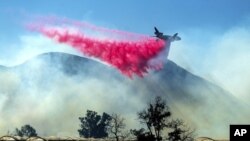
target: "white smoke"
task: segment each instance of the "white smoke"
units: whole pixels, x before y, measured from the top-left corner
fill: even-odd
[[[176,42],[174,46],[176,46],[171,48],[170,59],[174,60],[178,64],[191,71],[205,78],[229,91],[233,94],[238,98],[246,102],[250,97],[249,92],[249,88],[250,82],[248,78],[250,77],[250,66],[249,62],[250,58],[250,40],[249,42],[250,34],[250,27],[244,27],[244,26],[231,29],[222,34],[213,34],[209,35],[209,39],[203,40],[203,36],[207,37],[206,29],[200,32],[200,37],[194,36],[198,38],[192,37],[192,32],[184,33],[183,39],[180,43]],[[201,40],[204,42],[198,41],[196,42],[195,40]]]
[[[5,46],[4,51],[5,49],[5,56],[9,56],[8,57],[2,58],[0,58],[0,65],[9,66],[13,66],[21,64],[40,54],[48,52],[66,52],[71,54],[80,55],[77,51],[66,45],[62,44],[57,44],[56,42],[41,35],[22,35],[24,36],[20,36],[19,41],[18,39],[17,43],[11,43],[8,45],[2,45],[0,46]],[[15,48],[15,50],[9,50],[9,48],[11,45],[11,48]]]

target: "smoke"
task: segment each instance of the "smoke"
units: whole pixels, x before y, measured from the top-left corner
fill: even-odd
[[[136,112],[143,108],[144,104],[143,100],[140,102],[137,100],[145,94],[142,90],[140,93],[135,94],[131,88],[124,85],[131,82],[129,80],[122,82],[116,79],[112,79],[108,81],[92,77],[87,78],[79,75],[80,76],[71,77],[63,73],[58,70],[59,66],[54,64],[55,69],[44,69],[44,67],[42,60],[35,60],[34,62],[30,63],[22,70],[10,72],[0,72],[0,82],[7,82],[3,85],[1,85],[0,93],[1,99],[0,112],[1,116],[0,121],[1,135],[6,134],[8,130],[12,131],[17,127],[19,127],[27,123],[32,125],[41,136],[78,136],[77,129],[81,128],[79,125],[80,123],[78,117],[84,116],[87,109],[94,110],[100,114],[103,112],[111,113],[115,112],[124,116],[128,120],[126,120],[129,127],[135,127],[140,125],[135,118]],[[44,60],[46,65],[48,60]],[[136,110],[133,112],[130,110],[132,109]]]
[[[57,44],[49,39],[41,35],[34,35],[30,34],[32,35],[21,35],[15,43],[9,43],[8,45],[4,44],[0,45],[5,47],[3,56],[0,57],[0,65],[9,66],[15,66],[23,63],[31,59],[40,54],[48,52],[66,52],[71,54],[80,55],[77,51],[73,49],[68,47],[67,45],[61,44]]]
[[[22,35],[16,49],[20,48],[20,50],[16,52],[12,52],[12,56],[8,58],[12,61],[3,60],[3,65],[9,66],[18,65],[12,68],[0,70],[0,127],[0,134],[3,135],[14,130],[15,128],[20,127],[25,124],[29,124],[33,126],[41,136],[78,136],[77,129],[80,129],[78,117],[84,116],[87,109],[94,110],[100,114],[103,112],[111,113],[115,112],[125,117],[128,127],[137,127],[140,125],[136,119],[136,112],[140,110],[144,107],[145,103],[144,101],[139,102],[138,99],[143,99],[146,92],[142,90],[138,91],[135,95],[133,88],[125,86],[128,84],[135,83],[131,80],[123,80],[106,78],[105,80],[101,80],[96,77],[89,77],[88,74],[80,75],[80,74],[73,77],[64,74],[60,65],[48,59],[34,59],[34,56],[47,52],[52,52],[59,51],[79,55],[75,50],[68,46],[60,44],[60,45],[46,38],[39,35]],[[101,72],[101,76],[113,75],[93,65],[90,69],[97,76]],[[117,72],[113,69],[112,73],[116,74]],[[27,63],[23,64],[21,63],[28,61]],[[48,66],[47,64],[51,64],[53,66]]]
[[[215,47],[213,51],[214,53],[214,60],[211,60],[215,62],[216,63],[211,64],[211,68],[213,68],[211,74],[220,85],[231,92],[237,97],[242,100],[243,100],[248,103],[247,99],[249,99],[250,98],[249,91],[250,80],[246,78],[250,78],[250,65],[248,60],[250,59],[250,50],[249,46],[250,42],[249,40],[250,36],[250,29],[249,27],[245,28],[243,27],[239,27],[241,28],[235,28],[230,31],[222,36],[220,41],[216,41],[214,47]]]
[[[240,26],[238,27],[234,27],[223,33],[212,33],[208,31],[204,30],[200,31],[183,33],[183,40],[181,43],[177,43],[174,48],[171,49],[170,59],[172,59],[178,64],[189,70],[194,73],[199,75],[229,91],[235,96],[241,100],[247,102],[247,99],[250,98],[249,91],[249,87],[250,81],[246,78],[249,78],[250,74],[250,66],[248,61],[250,58],[249,40],[250,36],[250,26]],[[197,34],[202,36],[198,37],[197,38]]]

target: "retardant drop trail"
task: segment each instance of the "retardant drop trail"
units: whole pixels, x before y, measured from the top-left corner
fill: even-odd
[[[161,69],[163,62],[160,60],[153,65],[148,62],[157,57],[164,49],[166,43],[162,40],[150,37],[146,38],[140,38],[136,41],[132,40],[124,40],[104,39],[100,39],[89,36],[79,30],[72,32],[70,28],[64,27],[59,28],[55,26],[41,26],[40,24],[39,28],[34,29],[40,32],[50,38],[54,39],[58,42],[67,44],[71,46],[79,51],[84,55],[89,57],[93,57],[100,60],[110,64],[121,71],[125,75],[131,78],[135,74],[142,77],[147,73],[149,69]],[[123,35],[128,36],[129,34]],[[118,34],[123,34],[122,32]]]

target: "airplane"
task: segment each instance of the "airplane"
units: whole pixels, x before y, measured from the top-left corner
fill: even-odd
[[[172,36],[168,35],[164,35],[161,31],[160,33],[159,30],[155,27],[154,26],[155,32],[154,31],[155,36],[153,37],[156,37],[165,41],[169,41],[173,42],[174,41],[178,41],[182,39],[178,36],[178,33],[176,33]]]
[[[155,27],[154,26],[155,31],[154,34],[156,35],[152,37],[156,37],[156,41],[160,40],[160,39],[164,41],[165,43],[166,41],[166,43],[162,51],[157,54],[157,56],[156,56],[150,60],[148,62],[149,67],[158,70],[162,68],[162,64],[160,63],[159,65],[159,62],[165,62],[169,54],[171,43],[171,42],[181,40],[181,39],[178,35],[178,33],[176,33],[172,36],[169,35],[165,35],[161,32]]]

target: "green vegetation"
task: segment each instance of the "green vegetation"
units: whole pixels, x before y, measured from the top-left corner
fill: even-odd
[[[27,125],[22,126],[20,130],[17,128],[15,130],[13,134],[13,135],[23,137],[36,137],[37,135],[36,130],[31,126],[27,124]]]

